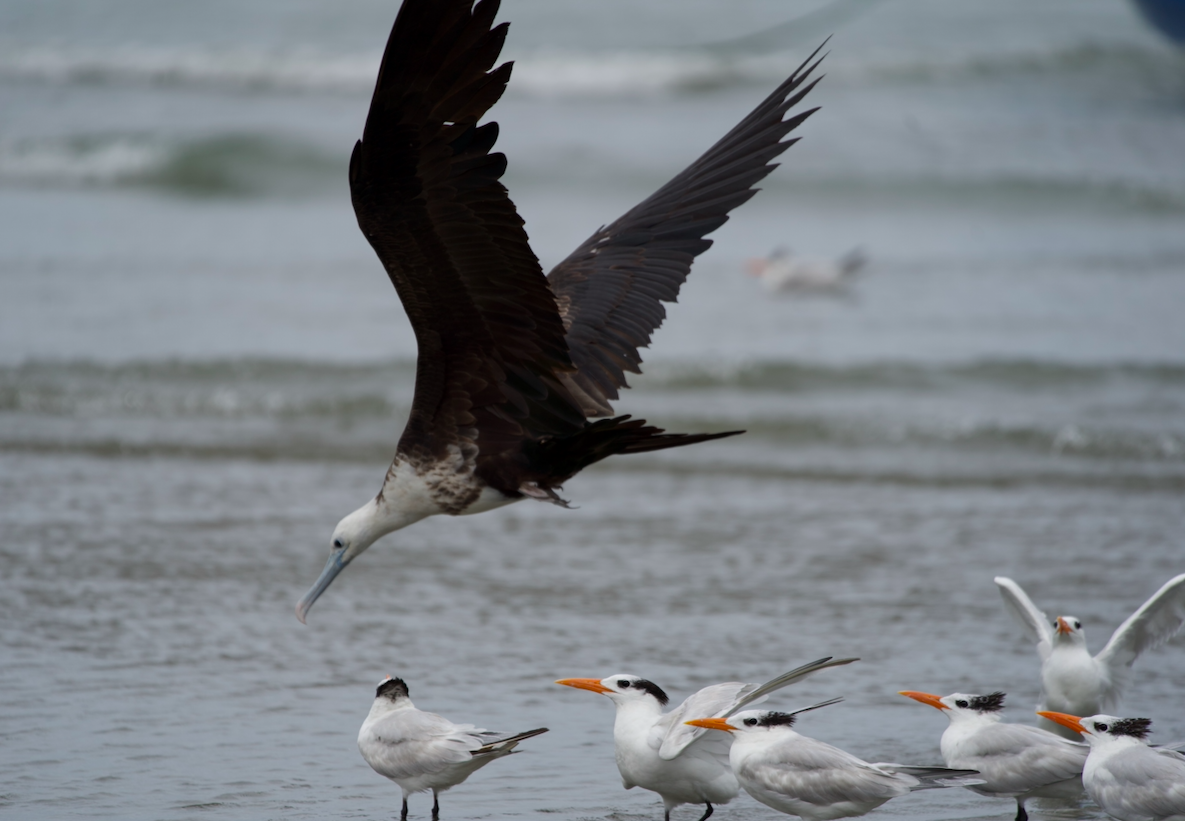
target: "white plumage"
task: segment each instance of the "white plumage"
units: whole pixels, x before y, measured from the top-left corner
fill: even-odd
[[[740,785],[759,802],[785,813],[816,821],[862,815],[891,799],[916,790],[952,786],[964,786],[977,782],[974,771],[868,762],[828,744],[799,734],[791,728],[796,714],[834,703],[837,699],[790,713],[753,710],[737,713],[730,719],[701,719],[690,722],[694,726],[724,731],[734,735],[729,761]]]
[[[1081,734],[1089,742],[1090,749],[1083,775],[1084,786],[1091,799],[1110,815],[1122,821],[1185,821],[1185,756],[1174,750],[1150,747],[1145,741],[1151,722],[1147,719],[1121,718],[1104,714],[1081,718],[1057,712],[1045,712],[1044,717]]]
[[[1005,577],[995,577],[1005,604],[1037,643],[1037,650],[1042,662],[1042,695],[1039,709],[1077,715],[1091,715],[1117,709],[1122,692],[1129,680],[1133,663],[1144,652],[1171,639],[1185,623],[1185,573],[1171,579],[1117,628],[1103,649],[1092,657],[1087,648],[1081,621],[1074,616],[1060,616],[1052,620],[1036,607],[1017,582]],[[1068,738],[1077,738],[1076,734],[1061,725],[1042,719],[1041,725]]]
[[[477,770],[496,759],[510,754],[520,741],[548,731],[545,727],[510,736],[478,728],[470,724],[456,724],[438,715],[417,709],[411,701],[406,684],[400,679],[387,676],[379,685],[374,703],[359,732],[358,745],[362,756],[376,772],[396,782],[402,789],[403,797],[401,819],[406,819],[408,811],[407,799],[410,794],[432,790],[434,798],[432,816],[437,819],[439,810],[438,794],[461,783]]]
[[[954,694],[943,697],[914,691],[903,691],[901,694],[942,710],[951,722],[941,737],[940,750],[947,767],[978,770],[984,783],[969,787],[980,794],[1015,798],[1018,806],[1017,821],[1025,821],[1027,814],[1024,804],[1031,797],[1071,797],[1081,793],[1080,776],[1089,750],[1085,744],[1072,742],[1038,727],[1000,722],[1004,693],[993,693],[988,695]]]
[[[631,674],[621,674],[601,679],[563,679],[556,683],[607,695],[617,707],[614,728],[615,757],[625,788],[641,787],[659,794],[664,804],[664,818],[669,821],[672,808],[686,803],[706,805],[700,821],[712,815],[713,805],[727,803],[738,794],[739,787],[729,762],[730,737],[686,725],[684,721],[703,716],[728,716],[748,705],[763,700],[771,692],[801,680],[820,670],[857,660],[824,658],[798,668],[761,685],[731,682],[704,687],[668,713],[661,712],[668,702],[667,694],[654,683]]]

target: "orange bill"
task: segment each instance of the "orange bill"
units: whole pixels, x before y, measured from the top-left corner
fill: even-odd
[[[1069,634],[1073,631],[1068,623],[1064,618],[1059,616],[1057,619],[1057,634]]]
[[[571,678],[567,679],[557,680],[555,683],[566,686],[583,689],[602,694],[612,692],[611,690],[603,686],[598,679],[586,678]]]
[[[683,722],[688,725],[727,732],[733,732],[736,728],[726,722],[728,721],[723,718],[707,718],[703,719],[699,719]]]
[[[1080,718],[1072,715],[1058,712],[1048,711],[1037,711],[1037,715],[1069,728],[1079,733],[1085,732],[1085,729],[1080,722]]]
[[[946,705],[941,702],[941,697],[936,695],[917,691],[899,691],[899,694],[929,705],[941,710],[949,709]]]

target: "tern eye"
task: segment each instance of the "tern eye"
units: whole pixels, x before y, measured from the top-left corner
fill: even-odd
[[[344,547],[342,540],[335,538],[333,541],[333,547],[336,549],[340,549]]]
[[[758,723],[757,719],[753,718],[749,718],[744,720],[744,724],[747,726],[754,726]]]
[[[1075,629],[1081,629],[1082,626],[1080,621],[1076,620],[1075,619],[1074,625]]]
[[[617,684],[620,688],[624,689],[628,689],[631,685],[630,680],[618,680]]]
[[[1104,732],[1108,731],[1109,727],[1106,723],[1096,723],[1095,728],[1097,731]]]
[[[970,704],[965,700],[960,700],[962,699],[956,701],[956,706],[960,708],[967,708]]]

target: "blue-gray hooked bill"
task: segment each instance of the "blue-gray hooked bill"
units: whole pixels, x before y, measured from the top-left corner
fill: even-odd
[[[347,547],[333,549],[325,566],[319,577],[309,590],[298,602],[295,609],[296,615],[302,624],[306,623],[306,616],[309,609],[330,585],[339,573],[349,564],[349,560],[343,560]]]

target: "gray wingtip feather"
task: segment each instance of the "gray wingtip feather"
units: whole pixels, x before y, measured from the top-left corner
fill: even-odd
[[[851,658],[835,659],[831,657],[824,657],[789,671],[763,684],[751,693],[740,700],[722,717],[727,718],[738,712],[746,706],[770,693],[801,680],[817,672],[828,668],[846,665],[859,660],[858,658]]]

